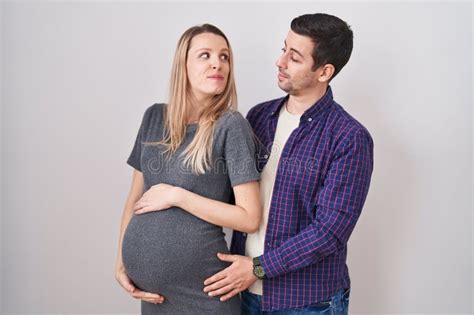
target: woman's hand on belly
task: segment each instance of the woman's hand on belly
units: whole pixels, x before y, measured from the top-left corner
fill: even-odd
[[[133,297],[144,301],[149,303],[158,304],[162,304],[164,301],[164,297],[158,294],[151,293],[142,291],[135,287],[131,280],[127,274],[124,268],[118,268],[115,275],[116,279],[121,286]]]
[[[175,206],[178,196],[177,194],[179,193],[175,186],[170,185],[161,183],[153,186],[147,191],[143,194],[141,198],[135,204],[133,209],[136,214],[141,214],[154,211],[158,211],[168,209]]]

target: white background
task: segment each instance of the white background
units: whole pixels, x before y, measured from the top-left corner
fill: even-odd
[[[166,101],[171,62],[178,37],[190,26],[207,22],[215,24],[227,34],[234,50],[240,110],[244,114],[256,103],[283,95],[276,85],[276,61],[293,17],[306,13],[325,12],[339,16],[351,25],[355,35],[353,57],[332,84],[335,99],[368,128],[375,141],[375,168],[366,206],[350,241],[348,262],[352,279],[351,314],[424,313],[471,313],[473,300],[472,253],[472,174],[472,77],[473,7],[470,2],[454,3],[367,2],[363,3],[235,3],[35,2],[10,1],[0,3],[1,31],[1,170],[1,272],[0,313],[78,313],[139,313],[139,303],[128,296],[115,282],[114,271],[120,218],[133,171],[125,162],[132,147],[144,110],[152,103]]]

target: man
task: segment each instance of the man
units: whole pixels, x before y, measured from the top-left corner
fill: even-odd
[[[329,83],[349,60],[353,45],[353,35],[348,25],[337,17],[325,14],[307,14],[294,19],[284,44],[283,52],[277,62],[279,87],[289,94],[285,97],[260,104],[250,110],[247,117],[257,137],[263,145],[258,154],[258,162],[261,173],[261,196],[264,212],[259,231],[248,236],[244,233],[234,232],[231,249],[236,255],[218,255],[220,259],[232,263],[229,267],[206,280],[204,290],[211,296],[221,296],[222,301],[242,291],[242,314],[323,314],[331,310],[332,314],[348,314],[350,281],[346,261],[348,241],[363,207],[368,192],[373,166],[373,143],[369,132],[334,101]]]

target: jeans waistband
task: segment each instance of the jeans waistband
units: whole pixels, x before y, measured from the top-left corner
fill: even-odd
[[[333,303],[334,298],[337,298],[337,295],[340,294],[342,299],[348,299],[350,296],[350,288],[345,288],[347,289],[342,289],[337,291],[334,296],[325,301],[318,302],[314,304],[308,305],[309,306],[313,307],[324,306],[331,305],[329,304]],[[258,300],[261,301],[261,295],[255,294],[251,292],[248,289],[244,291],[245,293],[256,297],[260,299]]]
[[[315,307],[328,305],[332,303],[333,303],[334,299],[340,294],[342,299],[348,299],[350,295],[350,288],[345,288],[347,289],[342,289],[337,291],[334,296],[325,301],[318,302],[314,304],[309,305],[312,306],[314,306]]]

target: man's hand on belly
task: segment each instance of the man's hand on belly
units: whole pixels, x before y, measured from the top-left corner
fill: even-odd
[[[217,273],[204,281],[204,292],[208,292],[208,296],[221,296],[220,300],[224,301],[229,299],[235,295],[251,286],[257,279],[253,272],[253,263],[251,258],[249,257],[238,255],[229,255],[218,253],[218,257],[220,260],[233,263],[229,267]]]

